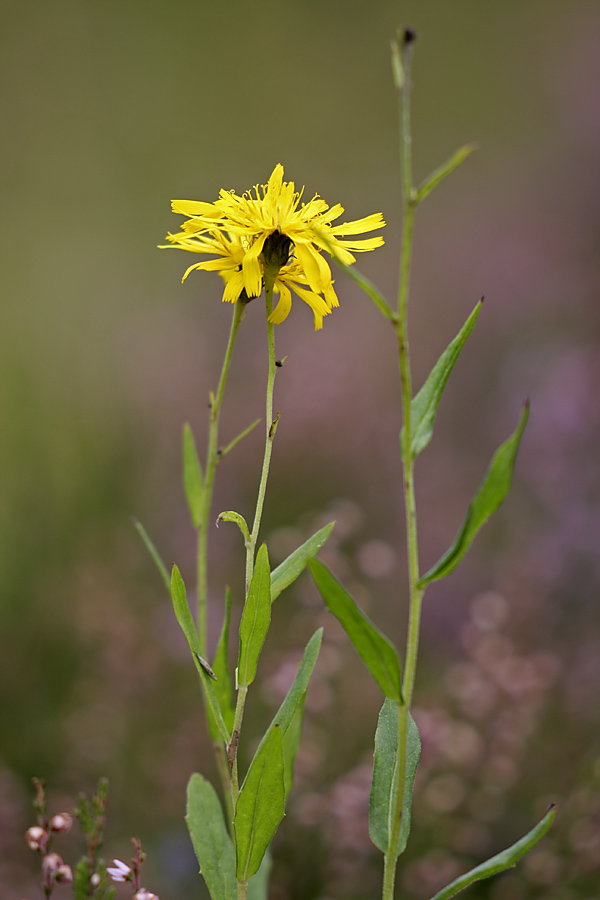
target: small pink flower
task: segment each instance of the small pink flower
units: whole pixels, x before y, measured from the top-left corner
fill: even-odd
[[[125,882],[130,880],[132,872],[130,866],[117,859],[113,859],[113,867],[107,867],[107,872],[113,881],[118,882]]]
[[[158,896],[144,888],[140,888],[133,896],[133,900],[159,900]]]
[[[32,826],[25,832],[25,839],[30,849],[36,851],[45,849],[48,843],[49,835],[47,831],[40,826]]]
[[[64,864],[62,859],[58,853],[49,853],[44,858],[42,864],[42,869],[45,876],[50,876],[54,877],[58,871]]]
[[[55,879],[58,884],[65,884],[72,883],[73,879],[73,876],[71,868],[69,865],[64,864],[58,868],[55,875]]]
[[[73,822],[73,816],[69,813],[62,813],[54,816],[50,821],[49,826],[51,831],[59,833],[67,833],[71,829]]]

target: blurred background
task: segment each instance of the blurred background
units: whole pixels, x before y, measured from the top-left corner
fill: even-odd
[[[194,541],[181,485],[181,425],[188,420],[204,448],[209,390],[214,389],[231,317],[217,275],[196,272],[180,285],[192,255],[155,249],[180,221],[170,212],[170,198],[214,199],[221,187],[243,191],[266,180],[277,162],[305,193],[343,204],[349,220],[381,210],[387,222],[384,249],[359,257],[359,267],[391,298],[395,297],[400,233],[397,112],[389,65],[389,40],[400,23],[418,29],[414,71],[414,163],[417,182],[467,140],[480,149],[425,202],[417,221],[411,321],[416,386],[484,293],[484,310],[446,390],[433,440],[417,464],[422,564],[428,568],[448,546],[495,448],[513,430],[527,395],[533,406],[510,497],[457,572],[427,592],[415,713],[423,739],[411,843],[400,864],[399,891],[404,898],[427,898],[463,870],[515,841],[556,801],[560,812],[550,836],[510,874],[471,888],[470,897],[494,900],[593,900],[600,872],[600,406],[600,253],[600,4],[589,0],[505,2],[230,1],[2,0],[0,33],[2,78],[2,298],[0,334],[0,879],[5,900],[37,899],[37,863],[21,836],[32,820],[30,778],[47,778],[53,812],[67,808],[103,774],[111,780],[106,856],[130,857],[130,836],[139,835],[150,855],[144,882],[165,900],[205,897],[183,821],[185,785],[192,770],[215,776],[195,675],[162,585],[129,519],[140,517],[168,563],[177,561],[191,589],[194,579]],[[369,300],[338,272],[339,307],[315,335],[310,310],[299,301],[276,333],[277,356],[288,356],[277,377],[275,406],[281,412],[263,529],[275,563],[327,520],[338,522],[324,555],[378,625],[403,642],[406,600],[398,453],[399,388],[393,335]],[[381,696],[305,576],[277,603],[240,753],[245,761],[289,684],[302,647],[316,627],[325,624],[324,646],[309,698],[295,791],[275,846],[272,898],[367,898],[378,893],[382,862],[369,841],[366,820],[373,737]],[[239,336],[221,426],[223,443],[263,412],[266,359],[264,319],[259,302],[251,306]],[[214,509],[252,513],[262,454],[261,428],[230,453],[219,469]],[[230,583],[238,611],[244,567],[237,530],[225,524],[211,535],[211,641],[220,627],[224,584]],[[76,853],[72,835],[56,849]]]

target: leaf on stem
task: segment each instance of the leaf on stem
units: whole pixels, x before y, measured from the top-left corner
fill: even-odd
[[[142,524],[134,517],[132,520],[134,526],[140,535],[165,584],[168,594],[171,590],[171,580],[168,571],[157,550]]]
[[[243,536],[246,546],[250,541],[250,533],[246,522],[243,516],[234,511],[224,511],[217,516],[216,524],[217,528],[221,521],[230,522],[237,524]]]
[[[461,147],[444,163],[439,167],[421,184],[417,190],[414,203],[418,204],[428,196],[431,192],[445,177],[453,172],[477,147],[474,143],[469,143]]]
[[[204,483],[202,469],[199,459],[192,430],[189,424],[185,423],[183,429],[183,476],[185,493],[193,525],[197,530],[201,523],[202,503],[204,488]]]
[[[321,561],[312,559],[308,564],[315,583],[327,607],[339,620],[358,653],[385,695],[398,702],[402,702],[400,661],[396,647],[391,642],[360,609],[341,584]]]
[[[213,663],[213,670],[216,677],[215,692],[223,717],[226,727],[230,733],[233,728],[234,717],[233,688],[229,665],[228,650],[231,607],[231,593],[228,586],[226,592],[225,615]],[[209,730],[214,744],[220,740],[220,733],[210,708],[207,709]]]
[[[386,698],[379,715],[375,739],[373,775],[369,806],[369,831],[372,842],[382,853],[387,854],[389,850],[391,815],[395,785],[398,750],[398,726],[399,714],[397,702]],[[416,770],[421,750],[421,743],[417,726],[409,712],[408,717],[407,746],[407,755],[399,841],[396,850],[396,858],[405,850],[410,831],[413,788]]]
[[[461,330],[444,351],[438,359],[422,387],[412,400],[410,406],[411,455],[414,460],[431,440],[436,412],[450,374],[466,341],[473,330],[482,306],[483,297],[468,318]],[[400,434],[400,453],[404,456],[404,428]]]
[[[268,848],[257,872],[248,880],[247,895],[247,900],[268,900],[268,883],[272,865],[272,856]]]
[[[309,560],[313,558],[327,540],[336,522],[331,522],[318,531],[299,547],[278,566],[271,572],[271,601],[275,600],[283,590],[295,581],[305,568]]]
[[[529,401],[527,401],[516,429],[510,437],[498,448],[478,489],[470,504],[464,521],[452,545],[436,564],[420,579],[417,588],[422,589],[431,582],[444,577],[456,568],[466,553],[476,534],[486,521],[499,507],[508,493],[511,483],[519,445],[529,416]]]
[[[519,859],[527,853],[548,831],[556,814],[556,809],[551,807],[545,817],[529,832],[520,840],[505,850],[456,879],[450,884],[437,893],[431,900],[447,900],[474,882],[490,877],[509,868],[514,867]]]
[[[261,419],[259,417],[237,436],[222,450],[218,451],[218,455],[221,460],[224,457],[246,436],[260,423]]]
[[[237,895],[235,851],[225,823],[221,805],[213,786],[198,773],[192,775],[188,783],[186,821],[197,859],[212,900],[236,900]]]
[[[255,678],[259,657],[269,628],[271,612],[271,583],[267,545],[263,543],[258,552],[253,573],[241,618],[239,631],[240,643],[237,680],[240,686],[248,686]]]
[[[258,871],[265,853],[273,838],[284,813],[285,799],[282,730],[276,725],[269,733],[262,746],[254,757],[243,784],[237,800],[234,822],[237,858],[237,877],[239,881],[245,881]]]

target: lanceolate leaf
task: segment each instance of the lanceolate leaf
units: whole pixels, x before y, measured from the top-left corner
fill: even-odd
[[[369,831],[371,839],[377,848],[384,854],[388,852],[391,826],[391,813],[398,755],[398,705],[387,697],[380,712],[375,740],[373,776],[369,808]],[[410,831],[413,787],[416,771],[421,749],[421,742],[416,724],[409,712],[407,740],[407,757],[399,843],[396,849],[398,857],[405,849]]]
[[[245,881],[258,871],[264,855],[284,814],[285,797],[284,778],[284,760],[281,727],[275,726],[270,732],[260,751],[254,757],[243,784],[237,801],[234,823],[237,857],[237,877],[239,881]]]
[[[527,402],[516,430],[496,452],[477,492],[473,498],[461,527],[452,545],[440,560],[423,577],[417,585],[421,589],[431,582],[444,577],[455,569],[464,556],[478,531],[487,520],[499,507],[509,491],[520,442],[529,414],[529,402]]]
[[[412,400],[410,408],[411,453],[414,460],[430,441],[433,433],[435,415],[447,381],[465,343],[473,330],[482,306],[481,300],[474,309],[461,330],[438,359],[422,387]],[[402,429],[400,437],[400,450],[402,456],[404,451],[404,433]]]
[[[306,699],[306,692],[302,697],[290,724],[284,735],[283,742],[284,766],[284,783],[286,800],[290,793],[293,785],[293,775],[295,758],[300,744],[302,733],[304,704]]]
[[[192,430],[188,423],[185,423],[183,431],[183,465],[184,487],[192,522],[195,528],[199,527],[201,520],[201,511],[204,486],[202,470],[197,451]]]
[[[352,598],[324,564],[318,560],[310,560],[309,567],[316,585],[327,607],[339,620],[360,656],[386,697],[401,702],[401,679],[400,662],[396,648],[360,609]]]
[[[240,647],[238,667],[238,685],[247,687],[255,678],[259,656],[263,646],[270,623],[271,607],[271,585],[269,563],[266,544],[262,544],[258,552],[254,569],[240,623]]]
[[[227,586],[226,593],[225,615],[222,630],[218,643],[213,664],[213,670],[216,677],[215,691],[226,727],[231,732],[234,720],[233,689],[231,675],[229,666],[228,649],[231,606],[231,592]],[[208,709],[208,721],[210,734],[214,743],[220,739],[220,734],[210,709]]]
[[[458,878],[435,895],[431,900],[447,900],[474,882],[494,875],[516,865],[517,861],[529,851],[546,833],[550,827],[555,816],[556,808],[551,808],[544,818],[526,835],[512,846],[483,863]]]
[[[271,601],[275,600],[283,590],[296,580],[306,566],[309,560],[313,558],[327,540],[336,522],[331,522],[318,531],[299,547],[278,566],[271,572]]]
[[[157,550],[142,524],[136,518],[132,518],[133,524],[140,535],[163,580],[168,592],[170,592],[171,586],[171,580],[168,571]]]
[[[462,163],[476,148],[475,144],[470,143],[462,146],[455,152],[451,158],[444,163],[429,176],[419,187],[416,194],[416,202],[419,203],[448,175]]]
[[[226,827],[220,802],[213,786],[199,774],[193,774],[188,782],[186,823],[191,837],[197,859],[212,900],[236,900],[237,895],[235,851]]]

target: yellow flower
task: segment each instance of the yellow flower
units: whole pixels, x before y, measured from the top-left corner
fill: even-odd
[[[356,261],[353,253],[372,250],[384,243],[380,236],[359,240],[346,240],[348,236],[367,232],[385,225],[380,213],[352,222],[335,225],[330,224],[344,212],[339,203],[331,208],[317,195],[307,203],[300,203],[302,192],[296,193],[293,182],[283,182],[283,167],[277,164],[268,182],[241,196],[222,190],[215,204],[183,200],[173,201],[173,211],[188,216],[179,234],[166,236],[171,245],[194,252],[215,254],[217,258],[190,266],[183,278],[194,268],[218,270],[226,282],[223,300],[235,302],[244,289],[249,298],[260,295],[265,269],[269,268],[277,273],[274,287],[281,299],[269,319],[276,323],[283,321],[291,308],[291,289],[313,308],[316,330],[322,326],[322,318],[339,304],[334,288],[329,265],[321,255],[324,250],[348,265]]]

